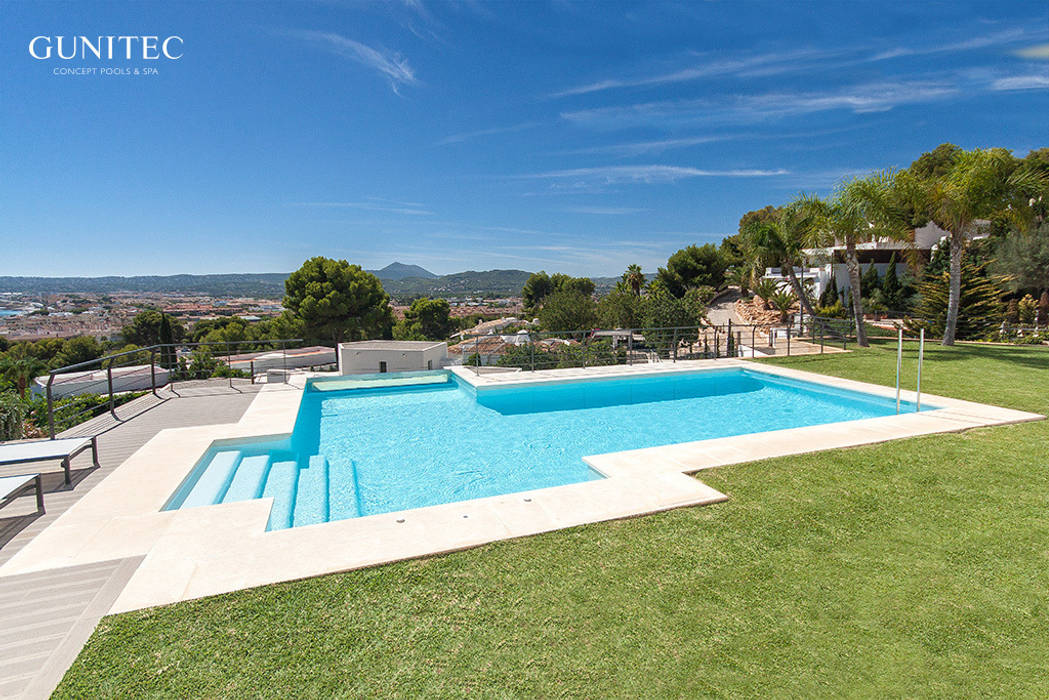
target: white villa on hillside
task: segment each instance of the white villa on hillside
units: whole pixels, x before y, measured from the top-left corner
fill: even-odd
[[[861,268],[861,274],[873,263],[880,276],[884,276],[894,254],[896,258],[897,275],[902,276],[908,273],[907,252],[917,252],[922,261],[928,261],[933,248],[949,234],[930,221],[924,226],[914,230],[913,241],[908,242],[879,239],[857,245],[857,255]],[[811,248],[803,251],[810,261],[823,263],[805,268],[795,267],[795,275],[800,279],[813,281],[813,295],[819,297],[834,278],[838,290],[846,290],[849,286],[848,270],[845,260],[845,245],[836,245],[824,248]],[[767,268],[763,278],[775,280],[783,286],[790,284],[787,277],[780,268]],[[987,234],[975,234],[972,239],[983,238]]]

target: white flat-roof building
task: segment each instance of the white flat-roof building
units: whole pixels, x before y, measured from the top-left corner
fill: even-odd
[[[343,343],[338,344],[338,370],[341,375],[430,370],[439,369],[446,363],[448,353],[447,343],[431,341],[400,341],[373,340]]]
[[[56,399],[88,394],[107,394],[109,390],[109,378],[106,369],[92,370],[57,374],[52,384],[52,396]],[[112,371],[112,389],[113,393],[150,390],[152,386],[161,387],[168,383],[169,371],[158,365],[151,369],[151,365],[138,365],[136,366],[114,367]],[[49,375],[34,378],[30,388],[33,395],[45,396]]]

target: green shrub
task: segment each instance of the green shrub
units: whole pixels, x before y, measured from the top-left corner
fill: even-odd
[[[835,299],[830,305],[817,306],[815,310],[818,316],[830,318],[848,318],[849,314],[842,303],[840,299]]]
[[[105,412],[109,406],[109,394],[86,394],[83,395],[55,400],[53,404],[55,431],[59,433]],[[47,402],[45,396],[31,398],[27,404],[26,423],[40,432],[47,432],[48,426]],[[129,392],[114,395],[113,400],[114,407],[120,406],[149,392]]]
[[[1022,324],[1034,324],[1037,308],[1037,302],[1031,294],[1026,294],[1018,303],[1018,310],[1019,322]]]
[[[1020,316],[1018,300],[1012,299],[1008,301],[1005,317],[1006,323],[1015,324],[1019,323]]]
[[[2,392],[0,396],[0,441],[16,440],[23,437],[23,420],[25,416],[25,405],[14,392]]]

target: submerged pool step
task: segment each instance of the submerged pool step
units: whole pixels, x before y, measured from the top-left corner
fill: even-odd
[[[348,460],[329,466],[329,491],[330,495],[329,512],[329,520],[337,520],[360,517],[358,486],[356,471],[356,463],[352,460]]]
[[[181,505],[182,508],[211,505],[221,502],[222,498],[228,487],[241,460],[241,451],[222,451],[215,454]]]
[[[223,503],[251,500],[261,497],[271,460],[268,455],[257,455],[242,458],[230,484],[222,499]]]
[[[274,462],[270,469],[263,492],[263,497],[270,497],[274,499],[267,528],[269,530],[281,529],[291,527],[299,472],[298,464],[294,461]]]
[[[300,470],[293,519],[294,526],[297,526],[327,522],[329,518],[329,469],[327,459],[321,455],[314,455],[309,458],[309,464],[307,468]]]

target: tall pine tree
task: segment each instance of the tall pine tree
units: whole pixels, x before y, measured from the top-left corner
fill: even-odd
[[[174,366],[176,354],[174,346],[174,334],[170,320],[166,313],[162,312],[161,321],[159,326],[158,337],[159,343],[162,347],[160,351],[160,365],[165,368],[170,369]]]
[[[836,280],[836,276],[832,273],[830,282],[820,295],[819,302],[820,306],[825,307],[834,305],[839,299],[839,291]]]
[[[889,266],[881,282],[881,287],[885,300],[886,304],[890,310],[901,310],[903,303],[902,287],[899,281],[896,270],[897,266],[896,252],[891,255]]]
[[[880,279],[874,263],[872,261],[861,279],[861,291],[864,298],[870,297],[873,292],[881,288]]]
[[[961,339],[981,339],[1002,321],[1001,287],[1003,279],[988,276],[985,271],[986,264],[975,264],[964,260],[962,266],[960,308],[956,336]],[[946,325],[950,279],[949,271],[936,274],[930,272],[919,287],[919,301],[915,309],[917,320],[907,324],[916,328],[923,326],[934,335],[941,335]]]

